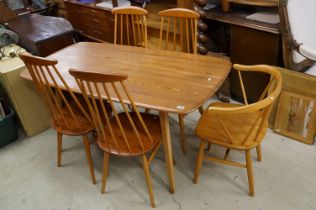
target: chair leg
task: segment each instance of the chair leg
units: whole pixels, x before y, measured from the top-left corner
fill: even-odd
[[[87,137],[87,136],[84,135],[83,138],[83,144],[84,142],[86,156],[88,163],[89,166],[91,179],[93,184],[96,184],[95,176],[94,172],[93,161],[91,155],[91,153],[89,141]]]
[[[261,147],[260,143],[256,148],[258,161],[261,161],[262,159]]]
[[[200,114],[202,115],[204,112],[203,106],[200,106],[198,109]]]
[[[154,209],[155,205],[154,196],[152,184],[150,175],[149,168],[146,155],[144,154],[142,155],[143,163],[143,167],[146,179],[146,181],[148,189],[151,205]]]
[[[206,149],[209,153],[211,150],[211,143],[208,143],[207,145],[207,149]]]
[[[251,155],[250,150],[246,150],[246,163],[248,179],[249,184],[250,196],[254,197],[254,188],[253,173],[253,169]]]
[[[109,153],[105,152],[104,151],[103,166],[103,171],[102,180],[101,193],[103,194],[105,193],[105,189],[108,175],[109,159]]]
[[[185,134],[184,119],[184,115],[180,114],[179,113],[179,118],[180,134],[180,142],[182,149],[184,155],[186,155],[186,147]]]
[[[199,176],[200,169],[201,167],[204,154],[205,148],[205,143],[207,143],[203,140],[201,140],[199,150],[198,152],[196,166],[194,176],[193,183],[196,184],[198,180]]]
[[[227,148],[225,153],[224,160],[227,160],[230,152],[230,150],[231,149]]]
[[[62,153],[61,155],[62,151],[62,136],[63,134],[61,133],[57,133],[57,166],[60,167],[61,167],[61,163],[62,155],[61,157]]]

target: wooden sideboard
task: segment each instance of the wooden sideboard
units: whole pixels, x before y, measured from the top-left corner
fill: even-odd
[[[74,28],[78,30],[86,37],[95,41],[102,42],[106,41],[109,42],[113,42],[113,37],[114,19],[111,13],[111,11],[100,8],[95,5],[100,1],[95,1],[91,3],[84,4],[79,1],[75,0],[66,0],[65,3],[67,14],[69,20],[72,24]]]

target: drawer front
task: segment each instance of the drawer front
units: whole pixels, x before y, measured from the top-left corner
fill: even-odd
[[[107,19],[112,17],[112,15],[110,11],[101,10],[92,8],[85,7],[84,9],[83,7],[83,13],[86,15],[98,18],[102,18]]]
[[[104,30],[100,28],[100,29],[93,27],[85,26],[85,28],[84,33],[92,37],[105,41],[109,42],[113,42],[113,35],[111,30]]]
[[[115,26],[111,26],[114,25],[110,23],[110,20],[108,20],[101,18],[90,16],[86,15],[84,19],[84,24],[89,27],[92,27],[96,29],[109,30],[110,28],[110,30]]]

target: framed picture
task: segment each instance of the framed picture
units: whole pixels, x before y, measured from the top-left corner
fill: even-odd
[[[315,109],[316,99],[298,94],[286,91],[282,91],[281,93],[274,129],[275,132],[280,134],[297,140],[309,144],[313,144],[315,135],[315,118],[316,114]]]

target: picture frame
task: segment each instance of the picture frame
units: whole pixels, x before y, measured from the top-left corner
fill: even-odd
[[[307,144],[313,144],[314,142],[315,132],[316,106],[316,99],[314,98],[287,91],[282,91],[280,97],[276,119],[274,128],[274,132],[294,139]]]

